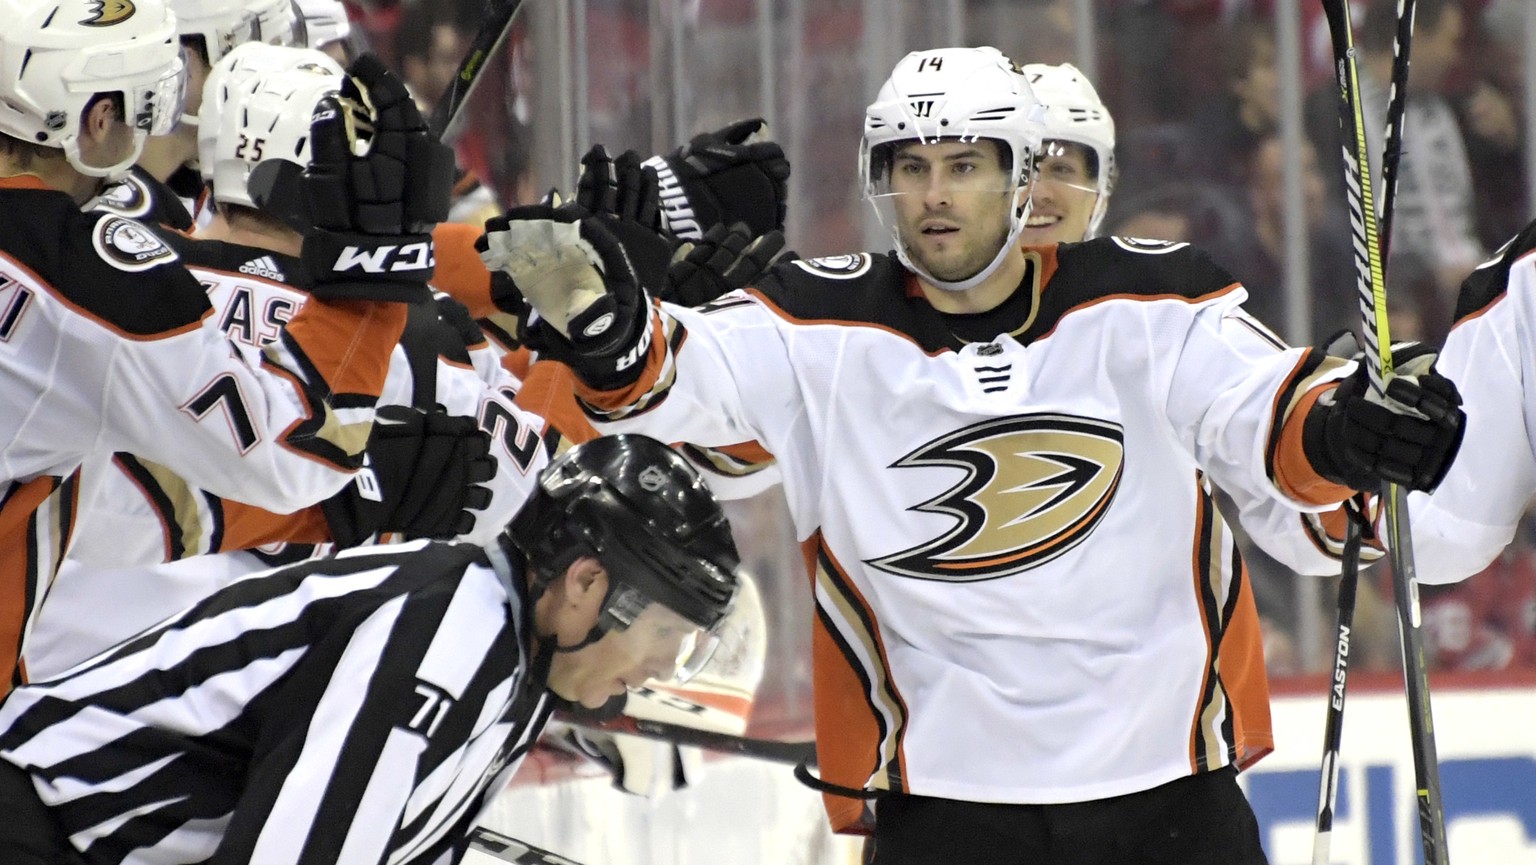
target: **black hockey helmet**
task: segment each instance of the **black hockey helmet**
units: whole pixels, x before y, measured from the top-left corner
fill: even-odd
[[[649,602],[657,602],[707,631],[715,628],[730,610],[738,587],[739,557],[724,513],[696,470],[676,451],[660,442],[637,433],[603,437],[576,445],[542,471],[537,491],[507,527],[507,539],[523,553],[535,575],[535,586],[540,589],[582,554],[596,557],[609,573],[610,587],[598,628],[603,631],[628,627]]]

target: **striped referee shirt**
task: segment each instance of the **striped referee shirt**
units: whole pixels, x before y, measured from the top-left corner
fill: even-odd
[[[92,863],[259,863],[263,865],[357,863],[440,865],[460,859],[481,804],[502,787],[551,711],[543,684],[548,661],[530,654],[531,612],[520,575],[489,564],[478,547],[420,543],[362,549],[239,581],[168,621],[59,676],[18,688],[0,708],[0,757],[27,771],[69,840]]]

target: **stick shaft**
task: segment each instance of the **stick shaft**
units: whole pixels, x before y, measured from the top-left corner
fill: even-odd
[[[786,741],[743,737],[676,724],[622,716],[616,721],[590,728],[608,732],[635,735],[643,737],[776,762],[795,764],[808,760],[814,762],[816,754],[814,741]]]
[[[1377,230],[1377,213],[1373,199],[1358,69],[1347,0],[1322,0],[1333,42],[1340,106],[1341,129],[1345,139],[1343,153],[1352,223],[1357,279],[1366,343],[1365,353],[1372,390],[1381,395],[1393,370],[1383,270],[1383,250]],[[1406,490],[1390,483],[1383,490],[1385,516],[1403,656],[1406,695],[1408,699],[1421,837],[1426,865],[1445,865],[1447,860],[1443,814],[1426,667],[1423,650],[1416,574],[1408,521]],[[1406,50],[1399,45],[1398,53],[1406,58]]]
[[[517,865],[581,865],[574,861],[519,840],[481,827],[475,827],[470,834],[470,847],[489,856]]]
[[[439,100],[430,119],[430,128],[444,143],[452,143],[458,136],[463,124],[464,109],[482,79],[490,60],[510,34],[512,24],[522,5],[522,0],[486,0],[481,16],[482,24],[458,68],[447,90]]]

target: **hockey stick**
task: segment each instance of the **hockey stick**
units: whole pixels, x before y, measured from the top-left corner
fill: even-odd
[[[1353,233],[1358,288],[1365,333],[1367,372],[1373,392],[1383,395],[1387,378],[1393,371],[1383,268],[1384,251],[1377,230],[1377,215],[1372,194],[1368,149],[1348,0],[1322,0],[1330,31],[1338,80],[1341,128],[1345,138],[1343,153]],[[1438,768],[1420,621],[1420,612],[1405,490],[1397,484],[1387,484],[1382,491],[1404,662],[1405,688],[1408,697],[1421,837],[1426,865],[1445,865],[1447,857]],[[1325,754],[1325,775],[1336,770],[1336,763]],[[1320,805],[1319,826],[1323,821],[1322,804],[1327,804],[1331,830],[1331,797]],[[1398,44],[1404,75],[1406,71],[1406,50]],[[1399,43],[1411,29],[1411,14],[1406,31],[1399,27]],[[1406,0],[1399,0],[1399,15]],[[1400,146],[1401,130],[1395,136]]]
[[[578,724],[588,729],[636,736],[776,762],[795,764],[808,760],[814,762],[816,754],[814,741],[787,741],[744,737],[665,722],[622,716],[618,719],[599,725]]]
[[[457,138],[463,121],[463,110],[479,83],[489,61],[511,32],[511,26],[523,0],[486,0],[481,15],[481,26],[457,70],[448,89],[435,106],[430,121],[430,127],[443,143],[450,143]]]
[[[1320,793],[1312,865],[1329,865],[1332,826],[1335,813],[1344,705],[1346,699],[1349,643],[1355,609],[1363,534],[1370,522],[1363,507],[1358,513],[1350,509],[1343,552],[1338,599],[1333,683],[1325,723]],[[1382,166],[1383,196],[1379,234],[1380,257],[1384,276],[1389,255],[1399,166],[1402,150],[1410,53],[1416,0],[1398,0],[1385,141]]]
[[[502,834],[480,827],[475,827],[470,834],[470,847],[497,859],[517,865],[581,865],[574,861]]]
[[[1312,861],[1314,865],[1328,865],[1331,845],[1331,834],[1337,794],[1338,767],[1346,689],[1349,649],[1355,605],[1363,534],[1360,522],[1367,518],[1350,512],[1342,556],[1342,570],[1338,593],[1336,644],[1332,683],[1325,724],[1320,792]]]

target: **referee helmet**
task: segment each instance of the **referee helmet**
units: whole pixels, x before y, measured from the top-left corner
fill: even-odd
[[[739,557],[724,513],[696,470],[672,448],[642,435],[628,434],[598,438],[575,446],[543,470],[537,491],[508,526],[507,539],[527,557],[538,592],[580,555],[598,558],[610,575],[609,590],[598,625],[599,631],[624,630],[650,602],[661,604],[706,631],[714,630],[730,610],[738,588]]]

